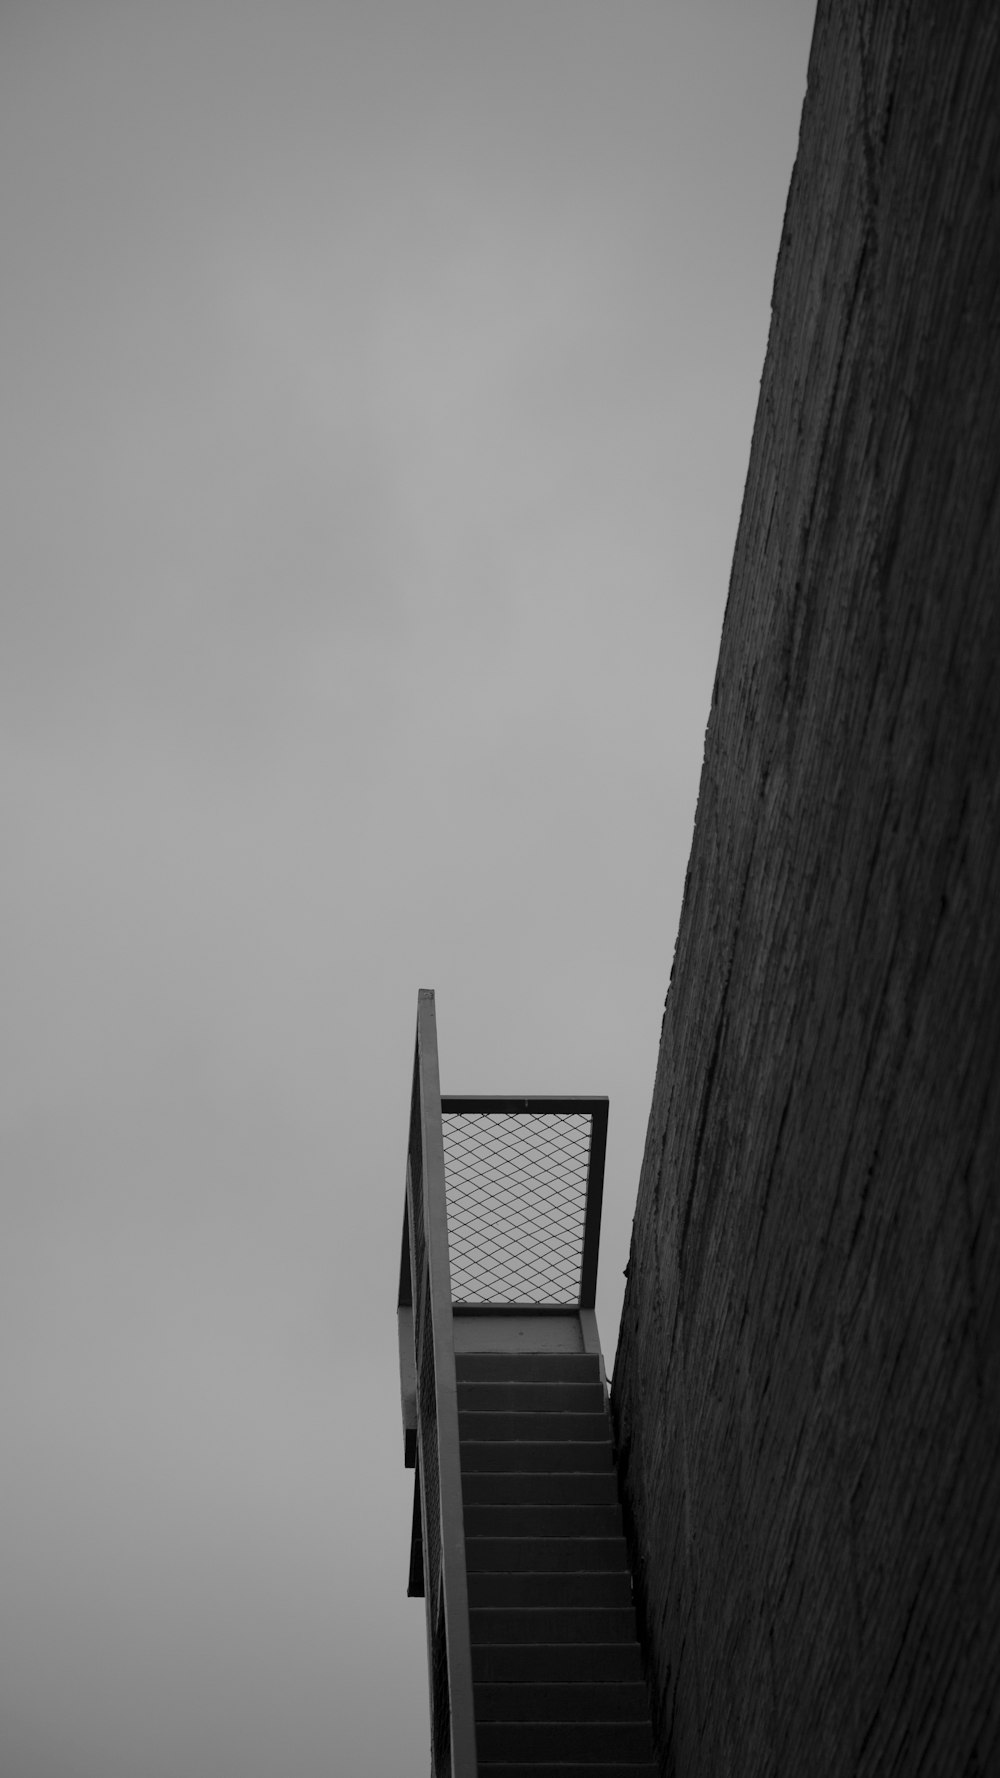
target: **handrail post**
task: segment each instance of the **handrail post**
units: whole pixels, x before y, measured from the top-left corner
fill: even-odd
[[[427,1599],[429,1629],[432,1644],[441,1631],[436,1619],[443,1610],[450,1757],[449,1778],[477,1778],[472,1667],[463,1506],[441,1102],[434,995],[432,990],[420,990],[418,1000],[413,1119],[419,1130],[420,1158],[419,1207],[411,1183],[408,1192],[410,1217],[422,1216],[426,1279],[414,1277],[415,1338],[432,1354],[432,1378],[419,1350],[415,1357],[419,1438],[436,1440],[437,1502],[423,1498],[424,1518],[437,1506],[440,1567],[437,1587],[428,1574]],[[432,1674],[432,1713],[442,1709]],[[439,1720],[432,1725],[435,1746],[442,1726]],[[425,1551],[430,1529],[425,1527]],[[430,1387],[434,1400],[426,1399]]]

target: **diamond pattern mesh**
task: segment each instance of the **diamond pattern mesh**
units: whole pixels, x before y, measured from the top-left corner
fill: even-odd
[[[470,1305],[578,1303],[585,1224],[592,1117],[589,1113],[487,1113],[444,1113],[443,1127],[452,1301]]]

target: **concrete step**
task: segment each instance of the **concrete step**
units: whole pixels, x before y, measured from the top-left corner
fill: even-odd
[[[463,1465],[463,1501],[465,1509],[481,1506],[578,1508],[598,1506],[618,1508],[617,1475],[610,1464],[603,1470],[584,1472],[520,1471],[495,1472],[472,1470]]]
[[[466,1538],[545,1538],[558,1541],[563,1539],[620,1537],[622,1530],[621,1512],[618,1503],[598,1505],[548,1504],[472,1504],[467,1499],[463,1508]]]
[[[490,1441],[463,1439],[461,1443],[461,1465],[463,1473],[480,1472],[494,1473],[531,1472],[565,1473],[570,1472],[612,1472],[612,1453],[609,1441],[565,1442]]]
[[[636,1638],[634,1609],[623,1605],[581,1607],[473,1606],[470,1610],[470,1633],[473,1645],[496,1644],[531,1644],[536,1646],[555,1644],[634,1643]]]
[[[474,1679],[481,1682],[506,1683],[517,1681],[580,1684],[590,1682],[639,1681],[642,1676],[640,1651],[633,1629],[633,1641],[612,1643],[486,1644],[474,1645],[472,1657]]]
[[[594,1354],[508,1353],[456,1353],[456,1374],[459,1382],[512,1380],[530,1382],[573,1382],[601,1380],[600,1359]]]
[[[603,1385],[598,1381],[574,1382],[538,1382],[507,1379],[500,1381],[458,1382],[458,1404],[461,1411],[514,1412],[560,1412],[564,1411],[605,1413],[607,1404]]]
[[[459,1408],[459,1439],[539,1442],[543,1440],[581,1442],[601,1441],[610,1444],[611,1435],[609,1417],[603,1412],[499,1412],[465,1411]]]
[[[654,1756],[651,1730],[648,1720],[640,1723],[549,1722],[511,1724],[488,1722],[477,1724],[476,1733],[477,1752],[480,1766],[496,1760],[510,1763],[579,1761],[583,1763],[622,1760],[653,1762]]]
[[[469,1607],[505,1606],[509,1607],[616,1606],[632,1607],[631,1579],[627,1571],[589,1573],[539,1572],[488,1573],[471,1571],[467,1576]]]
[[[629,1564],[623,1536],[601,1538],[473,1537],[466,1523],[467,1571],[505,1573],[528,1571],[539,1572],[627,1572]]]
[[[564,1683],[543,1681],[532,1683],[476,1683],[474,1692],[476,1722],[627,1722],[648,1724],[649,1710],[646,1689],[642,1682]]]

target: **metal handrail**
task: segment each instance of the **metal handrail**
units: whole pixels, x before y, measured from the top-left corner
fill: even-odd
[[[477,1778],[470,1627],[467,1585],[440,1082],[433,990],[419,991],[399,1300],[400,1354],[407,1463],[414,1463],[421,1532],[420,1575],[411,1560],[411,1592],[424,1592],[427,1614],[431,1704],[432,1778]]]

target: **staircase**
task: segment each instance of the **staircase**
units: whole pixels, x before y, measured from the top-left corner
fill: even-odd
[[[596,1355],[480,1352],[455,1355],[477,1755],[480,1778],[653,1778],[657,1775],[618,1498],[605,1391]]]
[[[608,1108],[605,1096],[445,1097],[441,1094],[433,991],[418,994],[398,1297],[400,1377],[405,1463],[415,1471],[408,1593],[424,1600],[427,1625],[432,1778],[658,1778],[619,1505],[595,1304]]]

